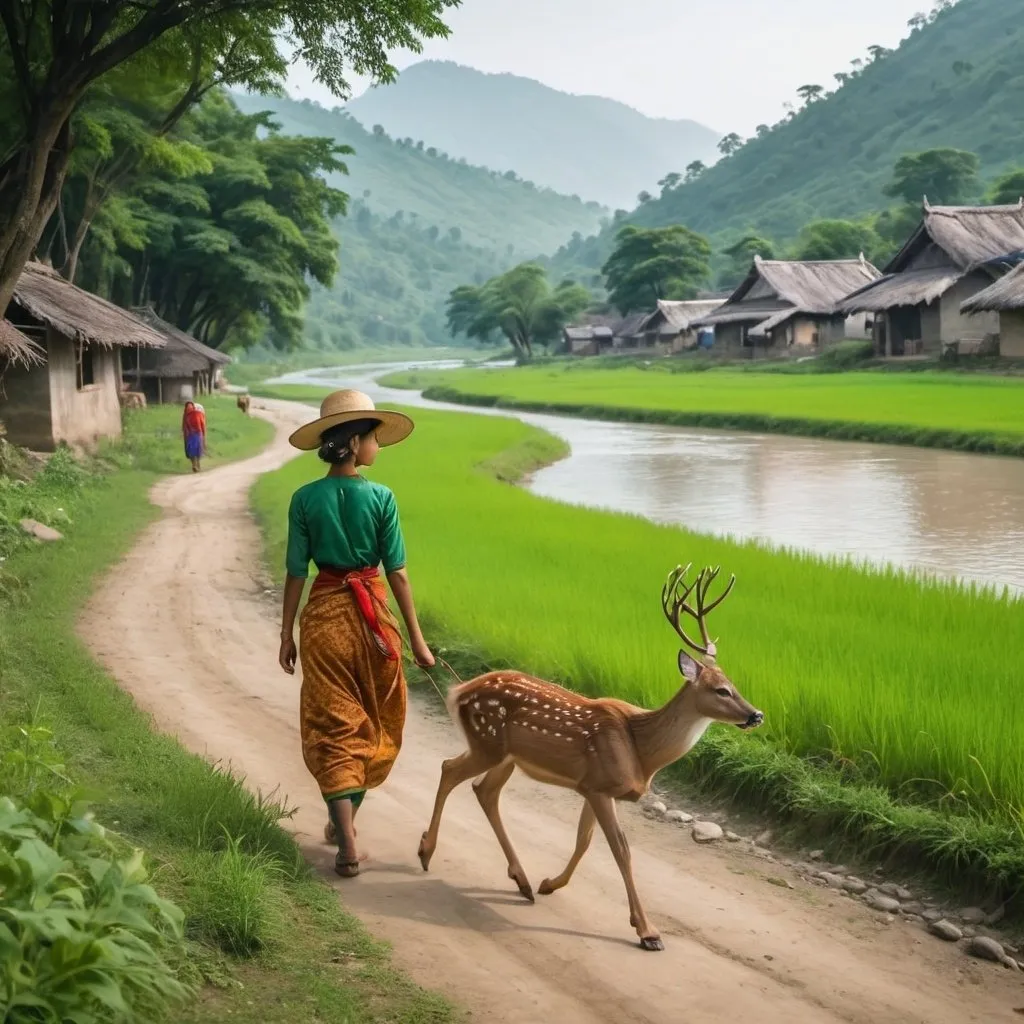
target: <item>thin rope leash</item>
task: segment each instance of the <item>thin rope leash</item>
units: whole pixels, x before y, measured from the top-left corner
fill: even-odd
[[[442,690],[431,674],[429,669],[423,667],[422,670],[442,700],[447,700],[446,694]],[[453,677],[459,684],[464,683],[461,678],[450,665],[450,664],[438,655],[435,655],[435,660],[441,664]]]

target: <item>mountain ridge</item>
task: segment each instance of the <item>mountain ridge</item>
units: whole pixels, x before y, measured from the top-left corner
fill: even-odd
[[[421,61],[405,69],[393,85],[373,87],[348,103],[346,108],[365,125],[381,124],[390,134],[424,139],[465,159],[499,170],[509,169],[565,194],[596,200],[607,206],[632,207],[639,192],[654,189],[659,178],[671,171],[681,172],[689,162],[699,159],[708,164],[717,158],[718,133],[692,119],[652,118],[619,100],[588,94],[572,94],[510,72],[488,73],[448,61]]]

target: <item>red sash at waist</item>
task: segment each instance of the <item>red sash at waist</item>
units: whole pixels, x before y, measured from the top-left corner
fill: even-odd
[[[397,660],[398,653],[382,629],[374,603],[374,598],[385,606],[387,601],[387,591],[380,577],[379,569],[372,567],[360,569],[345,569],[326,566],[319,568],[311,589],[311,597],[318,590],[350,588],[361,614],[369,629],[377,647],[389,660]]]

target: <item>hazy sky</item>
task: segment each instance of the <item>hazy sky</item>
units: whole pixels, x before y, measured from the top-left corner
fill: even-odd
[[[602,95],[618,99],[652,116],[692,118],[722,132],[750,133],[758,123],[776,121],[802,84],[834,85],[832,73],[843,70],[871,44],[893,46],[907,33],[906,22],[914,13],[930,8],[932,0],[463,0],[463,6],[449,13],[450,39],[427,43],[421,56],[398,52],[392,60],[400,68],[424,58],[451,60],[490,72],[509,72],[533,78],[564,91]],[[314,98],[330,106],[338,102],[301,67],[295,67],[288,86],[293,95]],[[367,84],[354,82],[356,94]]]

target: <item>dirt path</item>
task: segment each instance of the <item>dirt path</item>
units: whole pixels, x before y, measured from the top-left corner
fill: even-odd
[[[285,435],[309,410],[290,403],[258,402],[253,407],[280,427],[274,445],[254,459],[204,474],[171,478],[156,486],[152,498],[164,511],[123,564],[104,581],[84,614],[80,633],[105,666],[165,730],[196,752],[231,765],[264,793],[277,788],[301,809],[292,822],[304,850],[374,933],[393,942],[399,964],[423,985],[441,990],[473,1012],[474,1020],[515,1024],[561,1019],[567,1024],[741,1021],[775,1024],[843,1022],[957,1024],[1018,1020],[1012,1009],[1024,1005],[1024,984],[1000,968],[978,964],[901,922],[886,925],[864,907],[815,889],[788,890],[769,883],[764,871],[777,870],[730,846],[697,847],[684,832],[623,808],[640,890],[668,945],[664,954],[641,953],[633,943],[623,887],[606,845],[598,838],[569,888],[532,906],[523,902],[507,880],[501,853],[468,785],[451,796],[430,875],[421,872],[414,853],[428,819],[442,759],[462,749],[450,723],[425,707],[412,706],[404,751],[388,785],[370,796],[359,829],[372,858],[359,879],[340,883],[331,873],[332,853],[322,842],[323,805],[301,761],[296,724],[298,683],[276,669],[277,616],[262,587],[259,533],[248,512],[247,491],[255,479],[291,457]],[[572,795],[534,785],[516,774],[503,803],[506,823],[534,884],[561,869],[574,841],[578,801]]]

